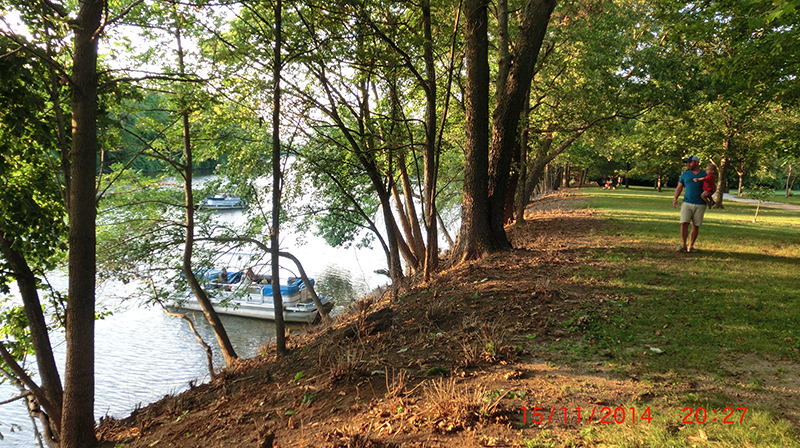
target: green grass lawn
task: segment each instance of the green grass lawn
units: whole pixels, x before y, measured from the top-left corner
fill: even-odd
[[[581,336],[579,342],[572,341],[556,347],[568,359],[601,361],[622,376],[636,377],[645,381],[681,384],[702,379],[722,385],[737,384],[735,366],[755,359],[759,362],[797,364],[800,358],[800,213],[761,207],[758,223],[752,223],[755,205],[725,201],[723,210],[707,210],[696,246],[698,253],[677,253],[676,248],[680,245],[679,212],[671,206],[674,189],[658,193],[651,189],[632,188],[612,190],[584,189],[589,208],[600,212],[606,224],[602,233],[609,236],[612,247],[592,250],[591,263],[576,270],[574,279],[606,292],[611,299],[599,304],[588,304],[565,324],[568,332]],[[800,446],[800,438],[785,435],[791,426],[775,417],[783,410],[776,406],[754,410],[753,418],[782,425],[778,432],[756,432],[742,439],[747,430],[729,425],[708,426],[708,433],[721,433],[715,446]],[[724,394],[689,394],[675,398],[678,406],[722,407],[737,403],[737,398]],[[649,446],[691,446],[668,443],[670,429],[665,423],[652,435],[634,431],[626,436],[643,440],[665,439]],[[609,443],[613,446],[640,446],[621,442],[619,431],[601,430],[596,443]],[[743,386],[757,391],[763,385],[756,380]],[[781,437],[792,437],[790,445]]]
[[[626,352],[630,346],[655,347],[665,352],[654,358],[648,364],[657,369],[681,368],[716,369],[720,355],[730,353],[756,353],[797,360],[800,346],[800,213],[773,209],[761,209],[757,223],[752,223],[755,206],[727,201],[724,210],[708,210],[696,246],[700,251],[692,254],[675,252],[680,243],[678,218],[679,212],[671,206],[672,193],[640,189],[581,190],[589,195],[589,207],[601,211],[609,226],[606,231],[619,235],[626,243],[593,253],[593,258],[607,262],[602,275],[606,286],[627,300],[615,306],[626,311],[613,314],[615,325],[609,326],[598,320],[594,334],[601,349]],[[587,278],[596,280],[597,273],[590,273]]]

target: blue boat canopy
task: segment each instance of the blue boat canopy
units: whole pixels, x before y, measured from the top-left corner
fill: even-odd
[[[296,294],[302,290],[306,289],[306,285],[303,283],[302,279],[297,278],[295,279],[289,279],[288,285],[280,285],[280,289],[281,295],[289,295]],[[273,296],[273,288],[271,284],[263,285],[262,292],[262,296]],[[313,285],[315,280],[309,279],[310,283]]]
[[[209,269],[202,272],[202,278],[206,281],[216,281],[221,273],[221,269]],[[227,283],[238,283],[242,278],[242,272],[227,272]],[[195,275],[199,274],[196,271]]]

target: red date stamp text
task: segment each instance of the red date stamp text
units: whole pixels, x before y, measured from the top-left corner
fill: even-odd
[[[530,408],[522,407],[523,417],[523,424],[531,423],[536,424],[567,424],[572,423],[579,424],[583,423],[616,424],[630,423],[635,424],[642,421],[651,422],[652,418],[650,407],[638,411],[633,407],[627,408],[623,407],[595,406],[590,409],[578,407],[573,408],[561,407],[536,407]]]
[[[742,424],[748,407],[733,407],[729,406],[721,409],[700,407],[694,408],[686,406],[682,409],[683,416],[682,423],[687,424],[702,424],[719,421],[725,424]]]
[[[521,407],[524,425],[531,424],[622,424],[626,423],[635,424],[644,422],[651,423],[653,418],[653,414],[650,407],[639,409],[628,407],[594,406],[590,408],[572,407]],[[724,424],[743,424],[748,407],[736,407],[728,406],[723,408],[687,407],[682,408],[682,424],[703,424],[717,422]]]

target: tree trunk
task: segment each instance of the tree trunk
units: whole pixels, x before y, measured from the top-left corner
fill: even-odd
[[[514,146],[514,150],[512,156],[511,171],[508,184],[507,195],[504,208],[504,224],[510,224],[514,221],[515,201],[515,197],[520,177],[521,163],[521,146],[518,141]]]
[[[275,29],[275,37],[273,67],[273,102],[272,125],[272,174],[273,178],[272,193],[272,223],[270,236],[271,254],[272,284],[276,334],[276,346],[278,355],[285,355],[287,351],[282,297],[280,287],[279,238],[281,187],[280,152],[280,99],[281,95],[280,86],[282,31],[282,0],[277,0],[274,5]]]
[[[656,191],[660,193],[661,191],[662,193],[663,171],[659,170],[656,181]]]
[[[402,279],[403,275],[399,252],[399,246],[396,234],[397,227],[391,210],[390,197],[388,193],[379,181],[380,188],[378,194],[382,206],[381,207],[386,227],[387,237],[389,245],[389,257],[388,261],[390,277],[394,283]],[[377,180],[373,180],[373,185],[376,185]]]
[[[73,133],[70,161],[71,169],[68,212],[69,230],[68,239],[69,251],[68,258],[69,268],[68,306],[66,316],[66,352],[65,375],[61,429],[61,448],[88,448],[97,444],[94,428],[94,334],[95,301],[96,241],[96,195],[95,179],[98,147],[97,132],[97,89],[98,85],[97,64],[97,52],[102,18],[106,4],[104,0],[81,0],[75,27],[72,82],[72,111]]]
[[[400,252],[406,262],[407,267],[416,273],[421,267],[418,256],[414,253],[415,247],[415,240],[412,233],[411,228],[405,209],[404,203],[400,196],[395,182],[392,182],[390,188],[395,204],[395,211],[402,227],[403,233],[401,234],[398,228],[396,233]],[[405,241],[411,241],[410,245]]]
[[[466,113],[465,120],[465,163],[464,184],[462,196],[462,222],[454,253],[455,263],[481,258],[493,250],[489,224],[488,183],[489,131],[489,98],[488,27],[487,0],[467,0],[464,5],[466,13],[465,34],[466,79],[465,98]]]
[[[447,229],[447,228],[441,216],[441,213],[440,213],[437,208],[437,217],[439,224],[439,228],[441,229],[444,236],[447,241],[449,246],[452,248],[455,244]]]
[[[401,253],[410,251],[413,255],[413,262],[409,262],[408,253],[403,254],[407,261],[407,266],[416,272],[424,268],[425,246],[415,205],[411,181],[409,177],[405,151],[397,151],[397,163],[400,173],[400,180],[405,201],[399,201],[399,193],[396,185],[393,181],[390,188],[398,206],[398,211],[406,238],[404,243],[398,236],[398,248]],[[403,121],[402,114],[402,105],[399,100],[395,76],[397,71],[392,71],[389,82],[389,91],[390,97],[392,126]],[[394,144],[394,135],[392,135],[392,147],[391,151],[395,151],[399,145]],[[399,209],[402,202],[404,213]]]
[[[495,84],[495,100],[499,101],[504,91],[511,65],[511,55],[509,51],[508,16],[508,0],[497,0],[496,6],[497,28],[497,35],[496,42],[498,54],[497,71],[497,76]]]
[[[526,99],[523,108],[520,141],[520,148],[518,172],[518,179],[514,202],[514,218],[516,222],[520,223],[524,222],[524,212],[530,198],[530,193],[525,194],[528,190],[527,180],[529,173],[529,162],[528,153],[529,147],[528,143],[529,133],[528,128],[529,102],[529,95],[526,95]]]
[[[724,143],[725,152],[720,159],[720,163],[717,170],[717,190],[714,196],[715,204],[712,208],[719,209],[724,209],[723,202],[723,193],[728,190],[727,183],[727,173],[729,162],[727,155],[728,154],[727,150],[729,147],[729,140],[726,139]]]
[[[791,163],[790,165],[789,163],[788,168],[787,179],[785,189],[785,197],[789,198],[792,194],[792,190],[794,182],[792,179],[793,171]]]
[[[46,322],[36,286],[36,279],[23,255],[11,248],[11,243],[0,234],[0,252],[11,267],[22,299],[37,363],[41,394],[34,393],[36,400],[44,410],[44,414],[40,418],[43,424],[45,433],[49,437],[48,445],[57,441],[61,423],[63,392],[61,381],[54,357],[50,341]]]
[[[563,168],[559,166],[552,167],[551,164],[547,166],[549,166],[551,170],[551,175],[549,176],[548,187],[548,191],[557,191],[560,187]]]
[[[431,26],[431,13],[429,0],[424,0],[422,4],[424,36],[424,57],[426,69],[427,85],[425,90],[426,96],[426,144],[424,156],[424,190],[425,220],[427,245],[425,254],[424,273],[425,281],[429,280],[432,274],[438,267],[438,236],[436,214],[436,188],[438,165],[438,157],[436,147],[436,128],[437,124],[436,101],[436,76],[433,49],[433,40]]]
[[[743,177],[744,173],[739,172],[738,175],[738,181],[737,196],[742,198],[743,194]]]
[[[415,205],[411,183],[408,172],[405,156],[401,155],[398,159],[398,167],[400,170],[400,178],[403,191],[405,212],[408,222],[410,234],[408,242],[415,256],[419,262],[415,265],[415,269],[422,267],[425,254],[425,243],[423,240]]]
[[[214,332],[227,366],[230,367],[238,358],[223,325],[206,294],[197,280],[192,269],[192,257],[194,245],[194,203],[192,186],[193,170],[193,152],[191,139],[188,103],[181,97],[181,114],[183,134],[183,146],[185,162],[184,171],[185,220],[186,224],[186,229],[183,260],[182,265],[183,273],[207,320]],[[175,33],[180,74],[185,74],[184,53],[182,48],[181,31],[181,24],[176,22],[176,29]]]
[[[540,144],[535,153],[534,157],[528,159],[528,164],[526,177],[525,196],[526,206],[532,195],[535,189],[541,182],[547,164],[550,160],[546,156],[553,142],[552,138],[548,136]]]
[[[337,116],[337,124],[346,135],[368,175],[379,198],[384,219],[389,247],[389,255],[388,264],[390,276],[393,283],[399,281],[403,276],[397,237],[397,226],[391,208],[391,195],[384,181],[384,176],[378,167],[375,155],[377,151],[374,141],[374,133],[372,127],[369,94],[370,72],[363,72],[356,88],[360,94],[358,123],[359,129],[357,141],[348,128]],[[364,40],[365,33],[364,28],[369,26],[363,6],[356,26],[357,34],[356,53],[362,57],[365,55]],[[363,61],[365,65],[369,64]]]
[[[390,277],[394,283],[403,277],[396,231],[396,225],[391,208],[391,194],[384,184],[383,177],[375,161],[373,152],[368,144],[367,138],[363,138],[359,141],[356,134],[344,122],[339,113],[336,106],[326,111],[337,127],[341,131],[369,178],[381,204],[382,214],[386,225],[387,261]],[[359,131],[358,135],[365,136],[368,131],[369,111],[368,91],[363,81],[358,87],[363,96],[360,104]],[[339,104],[334,97],[333,91],[325,73],[325,64],[319,66],[316,75],[327,98],[331,104]]]
[[[195,336],[198,342],[204,350],[206,354],[207,366],[209,374],[212,379],[216,378],[216,375],[213,360],[213,351],[210,345],[207,344],[197,329],[192,319],[185,314],[171,311],[169,309],[159,297],[152,277],[149,282],[150,288],[154,298],[161,307],[165,314],[172,317],[177,317],[186,321],[190,329]]]
[[[358,152],[358,157],[366,171],[380,200],[383,217],[385,222],[389,252],[388,264],[390,277],[394,283],[400,280],[403,276],[397,237],[397,226],[391,208],[391,195],[384,184],[383,177],[375,161],[372,150],[373,146],[370,142],[370,136],[363,142],[363,147],[357,144],[353,145]],[[362,81],[360,88],[362,94],[361,109],[360,132],[362,136],[370,134],[368,123],[370,119],[368,92],[366,85],[366,81]]]
[[[519,119],[531,84],[535,66],[551,14],[556,4],[556,0],[529,0],[525,5],[521,14],[519,32],[515,46],[515,53],[502,96],[498,101],[494,114],[492,129],[489,174],[489,224],[494,246],[498,249],[511,248],[504,230],[504,210],[506,199],[514,146],[517,142]]]

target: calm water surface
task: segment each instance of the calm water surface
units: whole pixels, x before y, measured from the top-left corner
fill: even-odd
[[[121,303],[102,290],[98,292],[99,302],[111,308],[120,308],[114,314],[96,323],[96,391],[95,418],[104,416],[123,417],[135,409],[161,399],[165,395],[187,390],[189,381],[204,382],[209,380],[205,353],[183,319],[166,316],[160,309],[141,306],[141,298],[135,298]],[[294,237],[288,233],[282,245],[300,259],[310,276],[318,278],[328,268],[349,272],[353,280],[370,289],[386,283],[385,277],[374,274],[373,270],[385,267],[385,259],[382,253],[373,250],[337,249],[329,247],[321,239],[307,235],[303,237],[307,244],[293,247]],[[260,348],[274,338],[274,322],[226,316],[221,317],[239,357],[256,357]],[[37,447],[31,423],[23,403],[20,401],[0,406],[0,430],[6,439],[0,441],[0,447],[27,448]],[[215,361],[218,366],[224,363],[211,330],[198,312],[196,323],[205,340],[215,349]],[[63,336],[59,333],[52,336],[63,379],[64,347]],[[17,391],[12,385],[4,384],[0,386],[0,402],[16,395]],[[226,220],[240,220],[242,215],[228,212]],[[302,332],[302,327],[292,326],[289,331]],[[22,428],[11,431],[11,424]]]

